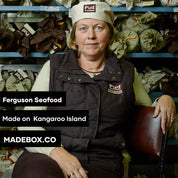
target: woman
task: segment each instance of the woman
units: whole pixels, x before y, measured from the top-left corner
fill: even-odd
[[[105,2],[81,2],[71,9],[73,27],[72,29],[70,43],[71,49],[64,55],[58,54],[49,56],[50,60],[43,67],[33,88],[33,91],[66,91],[67,96],[66,107],[42,107],[41,109],[76,110],[89,110],[89,127],[51,128],[61,131],[61,142],[63,146],[54,148],[25,148],[28,150],[19,159],[14,169],[12,178],[57,178],[61,177],[82,178],[89,177],[94,178],[103,177],[110,177],[114,178],[123,176],[122,158],[122,151],[125,145],[124,131],[129,120],[129,114],[134,105],[152,105],[151,101],[140,82],[138,74],[131,63],[125,61],[121,61],[109,50],[109,46],[112,42],[113,36],[113,21],[114,17],[111,9]],[[162,115],[161,127],[164,133],[172,126],[176,113],[175,104],[170,96],[164,95],[157,101],[154,117],[158,116],[160,111]],[[26,107],[26,109],[39,109],[34,107]],[[18,128],[22,130],[29,130],[32,128]],[[33,128],[39,130],[43,128]]]

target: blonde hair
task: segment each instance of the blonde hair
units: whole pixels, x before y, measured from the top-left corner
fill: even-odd
[[[78,46],[77,46],[75,37],[76,25],[77,21],[73,26],[70,34],[69,45],[69,47],[73,49],[78,51]],[[106,22],[107,26],[108,25],[110,33],[110,38],[108,39],[110,39],[107,46],[106,51],[106,55],[108,52],[111,53],[110,45],[111,47],[112,44],[114,40],[114,29],[112,25]]]

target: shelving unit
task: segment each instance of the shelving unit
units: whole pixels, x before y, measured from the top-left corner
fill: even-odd
[[[3,12],[12,12],[25,11],[42,12],[68,12],[69,10],[69,8],[67,8],[61,5],[62,6],[0,6],[0,11]],[[145,12],[149,11],[156,12],[171,12],[175,13],[178,12],[178,7],[134,7],[130,10],[127,10],[126,7],[112,7],[113,12]]]
[[[34,12],[38,13],[43,12],[60,12],[60,13],[69,11],[69,8],[65,8],[67,7],[60,5],[62,6],[0,6],[0,12],[4,12],[4,13],[24,11],[29,12]],[[161,12],[174,13],[178,12],[178,7],[134,7],[130,10],[129,11],[125,8],[127,7],[112,7],[113,12],[145,12],[149,11],[156,12]],[[178,58],[178,54],[162,53],[129,53],[125,56],[127,57],[134,58]],[[24,57],[20,54],[16,52],[0,52],[0,57]],[[38,57],[43,58],[48,56],[48,53],[44,53],[32,52],[29,55],[29,57]]]
[[[69,9],[63,6],[0,6],[0,12],[3,13],[15,13],[21,11],[38,13],[42,12],[51,13],[60,13],[67,12],[70,10]],[[130,10],[129,11],[124,7],[112,7],[113,12],[118,13],[116,12],[123,13],[121,12],[132,13],[136,13],[134,12],[143,13],[149,11],[156,13],[178,13],[178,7],[134,7]],[[178,53],[174,54],[166,53],[160,53],[162,52],[156,53],[143,53],[139,52],[141,53],[127,53],[126,57],[131,58],[143,58],[146,60],[150,58],[157,58],[162,59],[169,58],[172,60],[178,60]],[[23,57],[20,53],[16,52],[0,52],[0,58],[23,58]],[[48,53],[30,52],[28,57],[41,58],[45,58],[50,54]],[[169,139],[168,141],[168,145],[174,146],[178,147],[178,140]],[[163,94],[160,92],[153,92],[149,95],[154,101],[154,98],[161,96]],[[0,65],[0,69],[2,70],[6,68],[9,68],[4,65]],[[178,102],[178,97],[174,98],[175,102]],[[38,70],[43,66],[38,65],[40,66],[36,66]],[[18,67],[24,67],[24,65],[18,65]],[[25,67],[30,68],[30,65],[26,65]],[[35,66],[36,65],[32,66],[35,67]],[[8,66],[11,67],[13,66]]]
[[[16,12],[23,11],[30,12],[28,11],[33,12],[68,12],[69,10],[69,9],[63,6],[0,6],[0,12]]]
[[[20,68],[23,70],[33,69],[35,71],[39,72],[41,70],[42,66],[43,65],[37,64],[20,64],[6,65],[0,64],[0,70],[16,70]]]
[[[149,6],[151,7],[133,7],[131,10],[127,10],[126,7],[112,7],[113,12],[128,12],[126,13],[130,12],[128,13],[133,12],[145,12],[149,11],[154,12],[165,12],[163,13],[168,12],[178,12],[178,7],[153,7]]]
[[[136,58],[178,58],[178,53],[174,54],[166,53],[127,53],[125,57]],[[19,57],[23,57],[20,53],[16,52],[0,52],[0,57],[12,57],[14,58]],[[48,53],[32,52],[30,54],[29,52],[29,57],[36,57],[43,58],[48,56],[50,54]],[[62,54],[65,52],[59,52]]]

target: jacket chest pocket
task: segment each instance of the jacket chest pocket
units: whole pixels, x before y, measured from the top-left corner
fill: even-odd
[[[67,106],[81,105],[82,104],[86,102],[84,101],[88,98],[86,98],[86,94],[85,87],[79,84],[77,84],[65,83],[64,85],[64,89],[66,92],[66,102]]]
[[[84,103],[85,103],[86,99],[86,93],[85,84],[79,83],[80,82],[75,82],[76,80],[76,78],[70,76],[72,75],[65,73],[60,73],[60,75],[58,71],[58,74],[54,83],[55,83],[55,87],[54,87],[56,91],[65,91],[66,93],[66,106],[73,106],[80,105]]]

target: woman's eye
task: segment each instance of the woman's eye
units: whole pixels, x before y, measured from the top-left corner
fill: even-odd
[[[83,32],[85,32],[87,30],[86,27],[82,27],[79,29]]]
[[[102,27],[100,26],[96,26],[96,30],[100,31],[101,29],[102,31]]]

